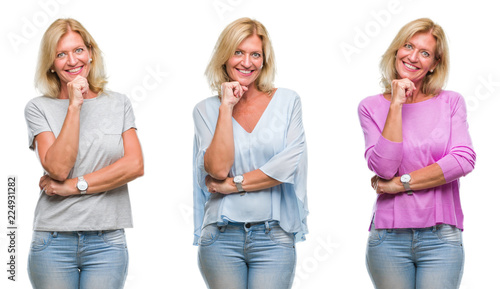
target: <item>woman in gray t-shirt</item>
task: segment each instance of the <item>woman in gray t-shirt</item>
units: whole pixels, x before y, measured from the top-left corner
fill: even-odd
[[[93,38],[79,22],[73,19],[57,19],[47,30],[42,38],[36,76],[36,86],[44,95],[33,99],[25,107],[25,115],[28,127],[29,147],[36,152],[44,171],[39,184],[41,190],[35,212],[33,237],[28,263],[28,271],[33,288],[123,288],[127,274],[128,256],[124,228],[133,227],[127,183],[143,175],[143,160],[141,147],[136,133],[134,115],[129,99],[125,96],[105,89],[106,79],[101,53]]]

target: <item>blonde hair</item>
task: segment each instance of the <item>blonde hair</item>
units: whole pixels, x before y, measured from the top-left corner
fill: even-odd
[[[220,93],[221,84],[230,81],[225,65],[231,56],[233,56],[241,42],[250,36],[255,35],[259,36],[262,42],[262,47],[264,60],[262,69],[258,77],[255,81],[257,90],[270,93],[272,91],[274,79],[276,73],[274,52],[272,46],[267,30],[260,22],[247,18],[240,18],[228,25],[221,33],[214,48],[212,57],[205,71],[205,74],[212,90]]]
[[[107,82],[102,54],[97,44],[88,31],[77,21],[68,17],[67,19],[59,19],[53,22],[44,34],[41,41],[35,78],[35,87],[44,95],[52,98],[56,98],[60,95],[61,83],[57,74],[51,72],[56,55],[56,51],[57,45],[62,36],[72,31],[80,34],[86,47],[91,51],[92,61],[90,70],[87,78],[90,90],[97,93],[102,92]]]
[[[386,93],[391,93],[391,81],[399,77],[395,67],[396,61],[395,56],[398,50],[413,37],[416,33],[431,33],[434,37],[436,41],[435,56],[435,60],[438,62],[432,73],[428,73],[424,78],[421,87],[421,92],[428,95],[436,95],[441,91],[447,80],[449,64],[449,52],[446,37],[443,28],[428,18],[422,18],[413,21],[403,26],[394,39],[391,44],[382,57],[380,64],[380,69],[382,76],[381,83],[384,87]]]

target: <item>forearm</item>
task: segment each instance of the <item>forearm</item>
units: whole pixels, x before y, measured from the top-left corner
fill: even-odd
[[[264,173],[259,169],[243,174],[244,180],[242,184],[243,190],[247,192],[252,192],[261,190],[276,186],[282,183],[270,177]],[[207,188],[210,193],[219,193],[226,194],[239,193],[233,178],[227,178],[223,180],[218,180],[208,175],[206,179],[206,184]]]
[[[413,191],[423,190],[436,187],[442,185],[446,183],[443,173],[440,167],[437,163],[435,163],[428,166],[415,171],[409,173],[411,179],[409,183],[410,189]],[[400,179],[400,176],[396,176],[388,180],[378,178],[372,179],[372,185],[378,194],[385,194],[383,193],[394,194],[400,193],[406,191]]]
[[[264,173],[259,169],[253,171],[243,174],[244,180],[242,184],[243,189],[248,192],[258,191],[276,186],[282,183],[270,177]]]
[[[411,190],[422,190],[436,187],[442,185],[446,183],[443,172],[440,166],[436,163],[435,163],[428,166],[415,171],[410,173],[411,178],[410,185]]]
[[[101,169],[86,175],[84,177],[88,184],[87,194],[99,193],[117,188],[143,175],[144,173],[144,167],[142,158],[124,157],[114,163]]]
[[[388,140],[394,142],[403,142],[402,129],[402,105],[398,104],[393,104],[391,103],[386,120],[383,131],[382,132],[382,136]]]
[[[80,124],[80,109],[70,106],[59,135],[56,139],[53,135],[50,136],[44,135],[45,140],[37,139],[38,151],[42,165],[51,178],[61,181],[65,180],[75,163],[78,152]]]
[[[216,127],[213,138],[204,155],[204,163],[205,169],[209,175],[219,180],[224,180],[227,176],[234,162],[234,142],[232,122],[232,108],[224,105],[221,105],[219,109],[219,114]]]

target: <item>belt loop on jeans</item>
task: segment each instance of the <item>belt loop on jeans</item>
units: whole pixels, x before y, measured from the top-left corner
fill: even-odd
[[[224,233],[224,232],[226,229],[227,225],[223,225],[225,226],[218,226],[219,231],[222,233]]]
[[[52,231],[52,236],[53,238],[57,238],[58,234],[58,232],[54,231],[53,233]]]
[[[101,237],[103,233],[103,231],[97,231],[98,238],[99,237]]]
[[[267,221],[265,221],[265,225],[266,229],[265,230],[265,234],[268,234],[270,231],[271,230],[269,226],[269,222]]]
[[[392,233],[392,229],[387,229],[387,233]]]
[[[432,232],[435,233],[437,229],[437,228],[436,224],[435,226],[432,226]]]

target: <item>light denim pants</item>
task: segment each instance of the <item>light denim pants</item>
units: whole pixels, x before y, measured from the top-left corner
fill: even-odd
[[[247,223],[230,223],[226,226],[219,227],[214,223],[203,228],[198,244],[199,248],[198,253],[198,265],[208,288],[213,289],[262,289],[266,288],[279,289],[287,289],[291,288],[295,272],[296,258],[294,235],[283,230],[276,221],[253,224]]]
[[[366,265],[375,288],[380,289],[459,289],[464,266],[464,253],[462,241],[462,231],[456,227],[445,224],[419,229],[378,229],[372,224],[366,251]]]
[[[51,232],[39,231],[34,230],[28,262],[28,273],[33,288],[38,289],[118,289],[123,288],[127,274],[128,264],[128,252],[124,229],[108,231]]]

